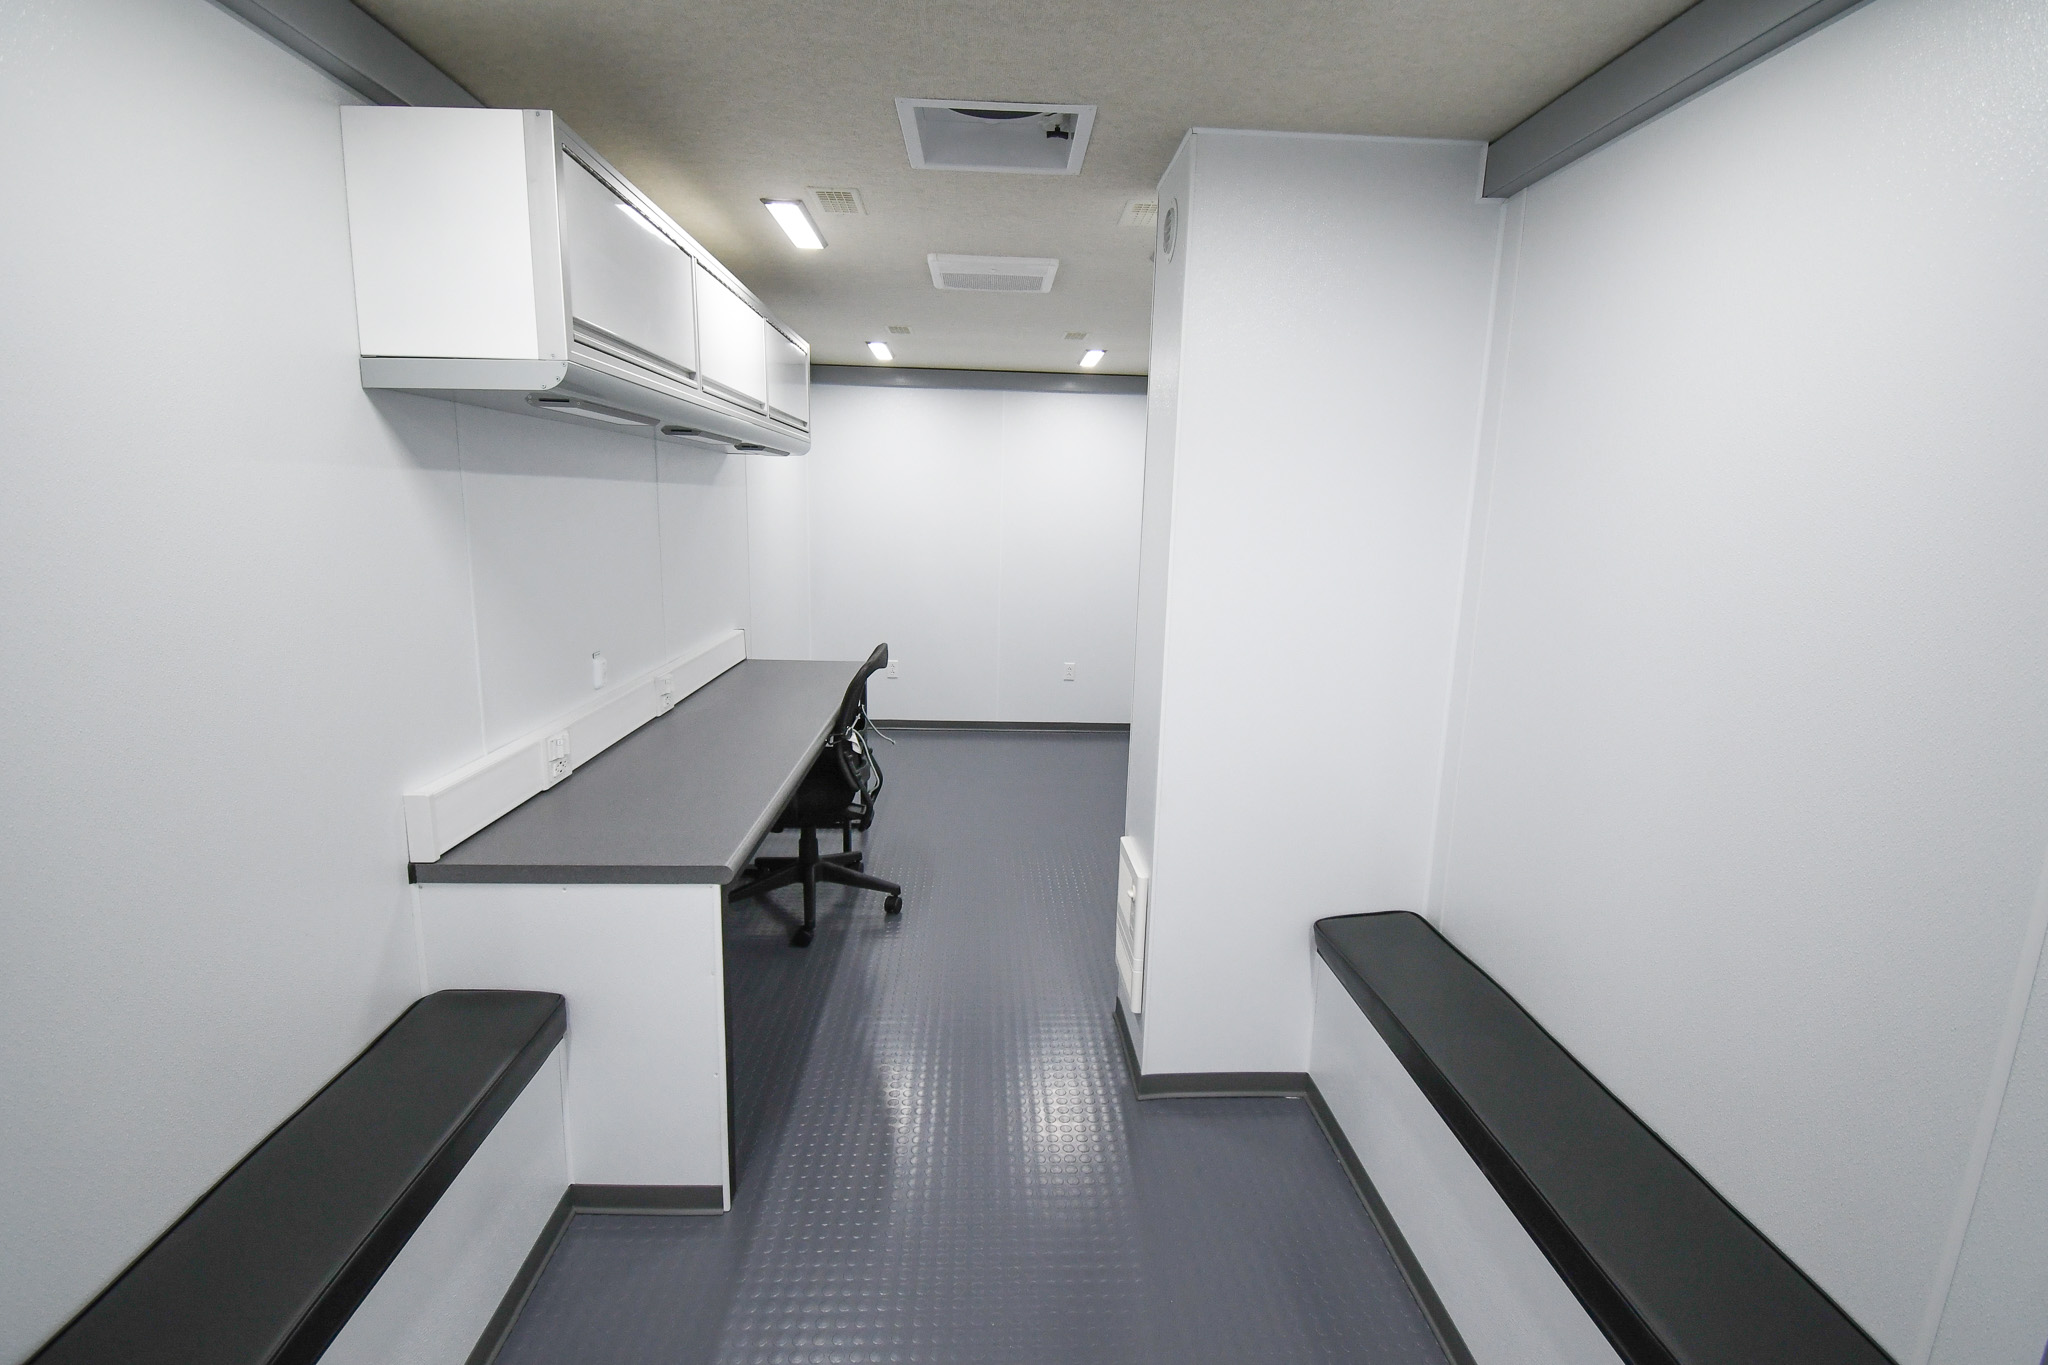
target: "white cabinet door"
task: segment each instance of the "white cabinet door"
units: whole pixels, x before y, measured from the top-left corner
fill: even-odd
[[[765,336],[768,355],[768,378],[767,401],[771,412],[807,428],[809,409],[809,355],[804,348],[771,324],[766,324]]]
[[[765,405],[768,391],[767,382],[766,323],[753,307],[710,272],[697,267],[698,326],[703,379],[758,408]]]
[[[692,261],[682,248],[572,158],[561,156],[561,186],[566,224],[570,298],[575,322],[604,334],[609,341],[624,343],[627,359],[659,361],[661,366],[693,375],[697,367],[692,298]]]

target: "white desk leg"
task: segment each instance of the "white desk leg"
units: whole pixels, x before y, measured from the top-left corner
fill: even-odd
[[[479,988],[549,990],[568,998],[565,1111],[570,1179],[583,1185],[680,1186],[716,1189],[719,1207],[730,1207],[730,1194],[721,893],[716,885],[531,885],[427,884],[418,887],[426,989]]]

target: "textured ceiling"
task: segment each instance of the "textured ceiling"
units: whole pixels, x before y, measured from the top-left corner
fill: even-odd
[[[1108,351],[1104,372],[1144,372],[1149,318],[1151,234],[1116,224],[1126,201],[1149,196],[1184,132],[1194,126],[1485,139],[1496,136],[1685,7],[1689,0],[1187,0],[1174,3],[1082,4],[1072,0],[928,0],[358,0],[489,105],[554,109],[812,342],[819,363],[871,364],[864,342],[888,339],[901,365],[1067,371],[1085,344]],[[1088,103],[1099,107],[1082,174],[1071,177],[912,170],[892,102],[896,96]],[[1059,258],[1060,272],[1050,295],[1007,296],[935,291],[924,258],[929,251]],[[801,196],[808,186],[858,187],[869,215],[820,218],[828,250],[795,252],[757,201]]]

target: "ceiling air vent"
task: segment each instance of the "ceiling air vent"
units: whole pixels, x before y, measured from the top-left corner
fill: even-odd
[[[1014,293],[1050,293],[1059,262],[1055,259],[930,254],[928,260],[933,283],[938,289]]]
[[[1092,127],[1094,105],[1004,103],[984,101],[898,98],[896,104],[910,162],[913,168],[1038,174],[1073,175],[1080,171]]]
[[[831,188],[809,187],[809,191],[821,215],[865,215],[865,207],[859,191],[854,188]]]
[[[1132,200],[1125,205],[1118,221],[1120,227],[1150,229],[1155,225],[1158,205],[1156,201],[1148,200]]]

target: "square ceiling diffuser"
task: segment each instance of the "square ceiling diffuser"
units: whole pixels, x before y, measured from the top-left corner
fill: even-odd
[[[1049,293],[1059,264],[1057,259],[930,254],[928,260],[933,284],[937,289],[1013,293]]]
[[[898,98],[896,102],[910,163],[914,168],[1035,174],[1071,175],[1080,172],[1092,126],[1095,105],[1009,103],[984,101]]]

